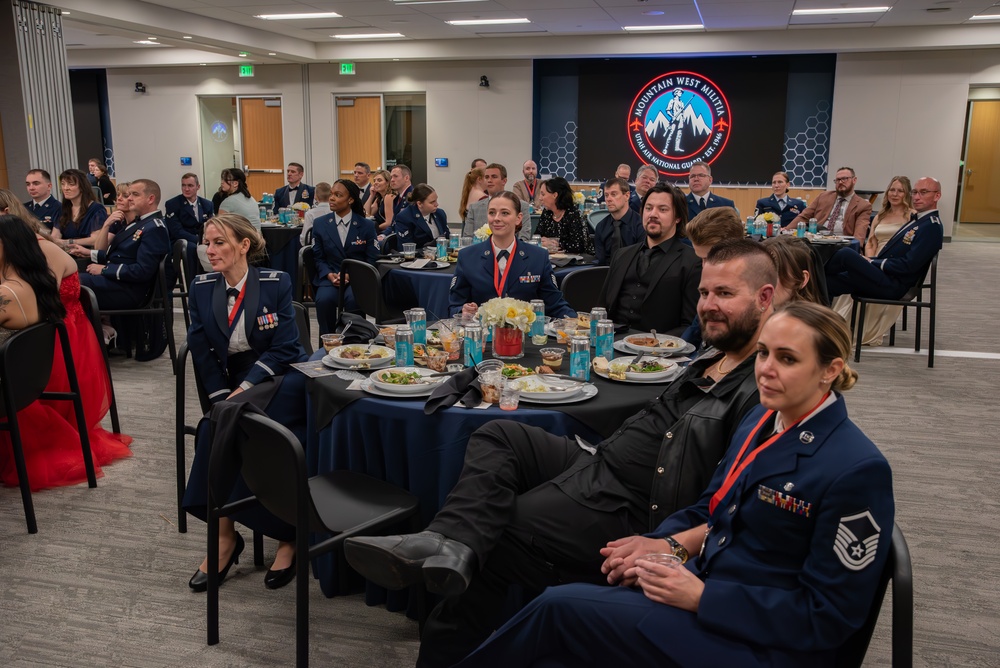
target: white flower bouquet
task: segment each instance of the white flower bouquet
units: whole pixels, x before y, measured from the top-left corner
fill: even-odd
[[[475,239],[480,242],[487,240],[492,235],[492,231],[488,224],[484,224],[483,226],[476,230],[475,229],[474,235]]]
[[[529,303],[524,301],[511,298],[494,298],[480,305],[478,311],[478,317],[485,326],[515,327],[523,332],[528,331],[536,316]]]

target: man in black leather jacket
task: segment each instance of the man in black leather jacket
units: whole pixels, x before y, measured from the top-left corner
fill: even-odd
[[[572,438],[554,436],[541,429],[506,420],[495,421],[478,430],[469,440],[462,475],[426,532],[402,536],[348,538],[347,560],[364,576],[389,588],[403,588],[423,580],[430,590],[448,597],[433,610],[423,629],[418,667],[451,666],[475,648],[512,613],[507,597],[509,585],[518,584],[529,598],[548,586],[570,582],[606,583],[599,549],[620,536],[648,532],[676,510],[695,502],[709,481],[743,415],[759,401],[753,372],[757,337],[771,310],[776,271],[770,256],[755,242],[739,240],[716,245],[706,260],[701,279],[698,309],[704,340],[715,347],[695,361],[653,401],[590,451]]]

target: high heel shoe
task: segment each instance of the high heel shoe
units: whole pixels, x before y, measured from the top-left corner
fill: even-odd
[[[296,573],[296,559],[294,556],[290,565],[284,569],[275,570],[269,569],[265,575],[264,582],[267,589],[278,589],[285,586],[295,579]]]
[[[244,549],[245,543],[240,534],[236,532],[236,545],[225,567],[219,573],[219,584],[221,585],[225,580],[230,569],[234,564],[238,564],[240,555]],[[208,574],[198,569],[189,581],[189,587],[196,592],[204,592],[207,590]]]

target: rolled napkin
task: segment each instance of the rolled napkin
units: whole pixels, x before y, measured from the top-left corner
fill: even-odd
[[[563,268],[572,264],[575,264],[576,260],[574,257],[560,257],[558,258],[550,258],[551,264],[559,268]]]
[[[439,410],[455,405],[459,400],[466,408],[473,408],[482,404],[482,394],[478,378],[478,372],[475,367],[471,367],[454,375],[435,389],[426,401],[424,411],[428,415],[432,414]]]

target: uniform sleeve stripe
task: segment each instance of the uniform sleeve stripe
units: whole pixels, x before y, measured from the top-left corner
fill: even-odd
[[[222,389],[217,391],[210,394],[209,395],[210,399],[223,394],[228,394],[230,390],[226,389]]]
[[[256,366],[257,365],[264,369],[267,373],[273,376],[275,375],[274,371],[260,361],[259,360],[256,362]]]

